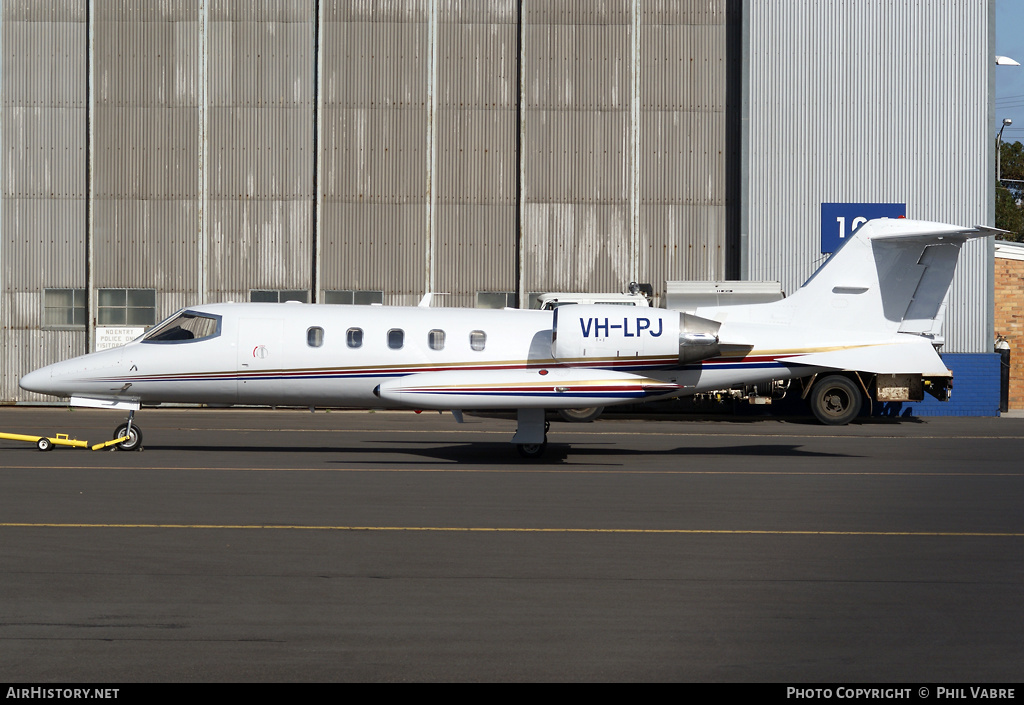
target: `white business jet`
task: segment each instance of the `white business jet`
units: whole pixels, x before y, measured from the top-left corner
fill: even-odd
[[[142,436],[132,417],[140,405],[165,402],[452,410],[459,421],[463,410],[517,410],[518,426],[512,441],[524,457],[541,457],[546,445],[545,409],[606,406],[799,379],[816,415],[826,423],[845,424],[858,414],[864,395],[895,400],[893,388],[911,396],[919,389],[947,399],[952,377],[936,352],[946,295],[963,242],[999,231],[901,219],[879,219],[864,224],[796,293],[778,302],[697,309],[694,315],[671,310],[607,305],[570,305],[552,311],[245,303],[199,305],[179,311],[130,344],[56,363],[25,375],[19,384],[28,391],[70,398],[70,405],[128,410],[128,421],[114,432],[124,450],[140,447]]]

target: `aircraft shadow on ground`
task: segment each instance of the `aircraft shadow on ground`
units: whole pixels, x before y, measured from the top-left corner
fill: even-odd
[[[685,447],[641,450],[616,447],[612,444],[575,444],[549,443],[544,457],[538,460],[520,459],[515,448],[507,444],[481,443],[459,443],[423,448],[423,441],[391,441],[385,446],[236,446],[190,445],[172,446],[148,445],[145,450],[154,451],[221,453],[278,453],[292,455],[348,454],[354,457],[329,461],[338,464],[397,465],[422,463],[428,461],[485,465],[513,465],[524,467],[558,464],[587,465],[626,465],[636,458],[709,456],[747,458],[785,457],[790,458],[855,458],[864,456],[842,453],[833,453],[807,450],[798,444],[783,444],[727,445],[708,447]],[[401,458],[412,455],[415,459]]]

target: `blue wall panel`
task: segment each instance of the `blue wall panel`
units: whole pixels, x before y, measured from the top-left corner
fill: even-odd
[[[1000,370],[1000,356],[996,353],[951,353],[942,355],[942,359],[955,376],[952,396],[949,402],[941,402],[926,394],[923,402],[875,404],[875,414],[885,416],[912,416],[917,417],[940,416],[999,416]]]

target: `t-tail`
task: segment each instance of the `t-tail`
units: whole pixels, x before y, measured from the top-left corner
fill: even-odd
[[[758,328],[781,326],[788,345],[779,338],[777,347],[798,350],[801,354],[788,356],[787,361],[803,365],[877,373],[944,374],[945,368],[933,347],[940,344],[945,300],[962,246],[969,239],[993,235],[1001,231],[983,226],[965,227],[932,222],[901,219],[877,219],[864,224],[794,294],[779,302],[722,309],[698,309],[697,314],[723,322],[722,343],[743,343],[746,337],[770,343]]]
[[[721,322],[719,337],[723,355],[704,367],[715,369],[715,363],[751,368],[748,384],[762,385],[770,375],[778,379],[801,379],[800,390],[819,419],[828,424],[845,424],[855,417],[861,407],[861,393],[878,402],[921,401],[925,392],[941,400],[948,400],[952,387],[952,375],[938,353],[947,295],[962,247],[970,239],[994,235],[1002,231],[982,226],[968,227],[902,219],[878,219],[864,224],[792,296],[772,303],[697,309],[696,315]],[[754,379],[757,369],[765,369],[764,378]]]
[[[840,311],[844,330],[913,334],[939,339],[945,309],[944,301],[954,274],[960,250],[968,239],[992,235],[1002,231],[984,227],[967,228],[932,222],[901,219],[877,219],[865,223],[790,299],[789,304],[800,307],[809,317],[824,320],[834,319]]]

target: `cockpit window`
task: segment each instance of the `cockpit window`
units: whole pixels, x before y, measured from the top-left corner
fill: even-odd
[[[195,312],[186,310],[178,313],[152,329],[143,338],[143,342],[152,343],[175,343],[192,342],[217,337],[220,333],[221,316]]]

